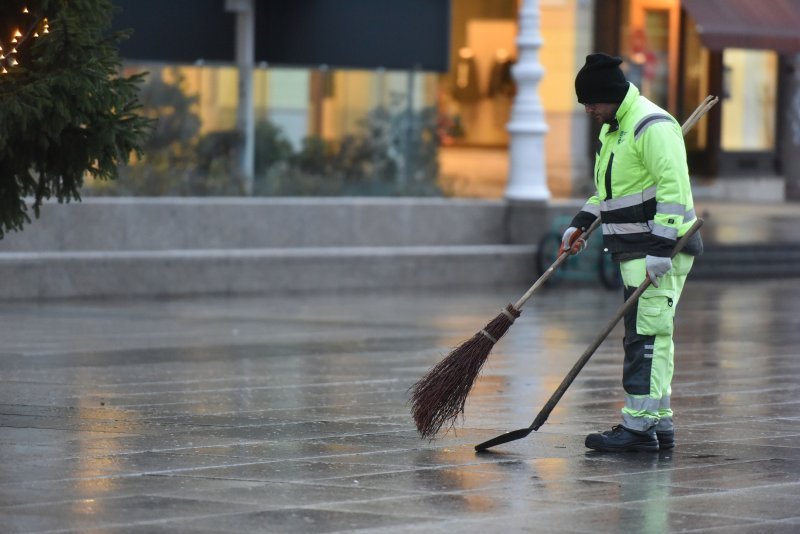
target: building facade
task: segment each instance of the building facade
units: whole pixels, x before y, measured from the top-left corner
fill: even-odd
[[[698,182],[712,185],[734,197],[741,188],[771,198],[796,198],[798,137],[795,132],[800,105],[797,89],[796,57],[800,50],[800,2],[789,0],[762,2],[747,0],[608,0],[596,3],[594,12],[595,48],[622,56],[626,61],[628,76],[641,85],[643,93],[680,118],[684,118],[709,94],[720,96],[720,105],[686,137],[691,171]]]
[[[574,98],[573,79],[587,54],[597,50],[624,57],[626,74],[650,98],[682,120],[709,94],[720,96],[721,103],[686,137],[691,171],[697,182],[722,191],[735,191],[740,183],[765,183],[766,197],[800,198],[800,93],[797,55],[800,51],[800,4],[795,0],[769,0],[770,9],[764,9],[760,0],[538,0],[542,45],[539,55],[545,73],[538,88],[547,124],[545,151],[548,187],[553,198],[580,197],[591,191],[590,180],[596,130]],[[427,39],[431,56],[425,65],[360,66],[330,63],[290,64],[291,55],[278,56],[279,62],[257,62],[253,90],[256,116],[279,125],[296,148],[310,135],[334,142],[362,128],[367,114],[379,108],[411,113],[433,108],[437,115],[439,184],[446,195],[491,198],[504,197],[508,176],[509,120],[516,89],[513,71],[516,58],[519,15],[523,0],[441,0],[441,10],[429,12],[429,18],[448,17],[428,26],[422,33],[446,32],[445,39]],[[194,60],[167,63],[129,59],[130,69],[145,68],[157,76],[180,78],[186,92],[197,96],[197,109],[204,133],[235,128],[239,100],[237,68],[228,62],[198,57]],[[374,9],[375,5],[354,0],[354,9]]]

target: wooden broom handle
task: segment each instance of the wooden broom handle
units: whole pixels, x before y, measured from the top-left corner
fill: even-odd
[[[512,306],[520,311],[522,307],[538,288],[545,283],[551,277],[555,270],[559,268],[566,260],[571,255],[569,250],[561,253],[555,261],[539,278],[517,302]],[[600,217],[597,217],[587,230],[579,229],[579,238],[586,240],[600,224]]]
[[[688,134],[688,133],[694,126],[712,107],[718,103],[719,98],[708,95],[684,123],[681,128],[684,136]]]

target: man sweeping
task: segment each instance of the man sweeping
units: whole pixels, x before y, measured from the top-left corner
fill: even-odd
[[[644,97],[635,86],[627,81],[621,69],[621,58],[598,53],[589,55],[575,80],[577,99],[594,119],[602,124],[594,169],[595,194],[591,196],[563,234],[561,251],[580,252],[583,245],[578,228],[587,229],[597,217],[601,217],[604,245],[620,267],[626,300],[648,276],[652,284],[625,316],[623,383],[625,398],[621,423],[608,431],[587,436],[585,443],[588,448],[600,451],[655,451],[674,448],[673,413],[670,406],[671,384],[674,369],[673,320],[685,281],[696,256],[702,253],[702,241],[696,233],[681,253],[670,259],[676,240],[686,233],[696,218],[694,208],[681,126],[670,114]]]

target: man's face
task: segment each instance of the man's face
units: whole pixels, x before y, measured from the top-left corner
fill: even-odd
[[[593,104],[584,104],[585,112],[593,117],[598,123],[610,123],[615,117],[619,104],[611,103],[595,103]]]

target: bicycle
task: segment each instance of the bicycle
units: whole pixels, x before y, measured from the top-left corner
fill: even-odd
[[[622,279],[619,267],[612,259],[610,254],[603,248],[601,235],[592,236],[587,240],[585,249],[579,254],[571,256],[552,274],[547,283],[554,285],[566,279],[585,281],[597,276],[604,288],[617,289],[622,287]],[[571,220],[571,216],[558,216],[552,221],[550,230],[540,239],[536,255],[537,270],[541,277],[557,258],[563,232]]]

